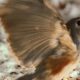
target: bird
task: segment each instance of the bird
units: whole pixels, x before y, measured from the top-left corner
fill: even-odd
[[[49,0],[8,0],[4,6],[0,8],[0,15],[1,21],[5,30],[8,35],[7,39],[8,45],[9,43],[10,55],[14,58],[15,58],[18,63],[26,68],[33,66],[36,68],[35,73],[34,73],[30,75],[26,75],[18,80],[60,80],[68,76],[71,71],[76,67],[79,61],[79,52],[77,48],[77,46],[78,46],[74,36],[78,35],[77,34],[73,36],[72,33],[74,33],[72,27],[64,22],[60,15],[52,5],[50,5]],[[69,27],[71,28],[68,28]]]

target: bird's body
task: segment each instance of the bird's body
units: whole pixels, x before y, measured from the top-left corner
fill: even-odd
[[[32,64],[36,69],[35,76],[32,78],[35,80],[60,80],[67,75],[71,71],[74,69],[78,61],[79,56],[78,55],[80,54],[78,54],[76,46],[71,38],[67,28],[63,21],[60,19],[59,15],[52,11],[47,5],[48,4],[44,4],[45,2],[45,0],[44,1],[38,0],[13,0],[9,1],[6,7],[7,11],[1,16],[1,20],[7,33],[9,34],[8,39],[8,41],[10,45],[11,49],[13,52],[12,54],[16,55],[12,57],[16,57],[25,67],[30,67]],[[31,79],[25,78],[27,79],[25,80],[33,80]],[[39,71],[41,70],[42,72]]]

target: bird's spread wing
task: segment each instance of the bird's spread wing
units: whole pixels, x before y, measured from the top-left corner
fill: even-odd
[[[51,46],[53,47],[57,45],[57,41],[56,39],[61,35],[62,31],[61,26],[59,26],[60,28],[60,30],[56,30],[59,28],[55,27],[54,28],[54,23],[56,23],[57,19],[54,15],[52,11],[50,10],[45,6],[41,4],[38,5],[38,4],[28,1],[27,2],[20,0],[22,1],[14,1],[16,2],[15,6],[12,6],[11,4],[11,10],[12,8],[11,12],[8,13],[2,17],[2,21],[5,26],[6,24],[6,29],[10,34],[9,39],[11,43],[11,45],[14,51],[19,58],[26,62],[27,60],[29,61],[30,59],[34,61],[34,60],[40,56],[40,57],[44,55],[42,54],[46,54],[50,52],[52,51],[50,50],[54,50],[49,47]],[[53,38],[55,41],[52,40],[52,37],[55,37]],[[59,33],[61,34],[58,34]],[[54,44],[56,45],[53,45]]]

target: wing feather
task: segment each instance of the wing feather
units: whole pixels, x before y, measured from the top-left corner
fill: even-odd
[[[33,60],[34,58],[36,61],[36,56],[38,56],[38,57],[44,54],[46,54],[50,51],[51,51],[49,44],[50,44],[50,39],[51,41],[52,37],[51,35],[55,33],[53,33],[55,29],[54,24],[56,21],[57,20],[54,15],[52,11],[45,6],[40,3],[39,6],[36,1],[37,1],[37,0],[34,2],[31,0],[32,1],[24,0],[15,0],[12,2],[8,2],[11,4],[7,7],[11,9],[11,10],[12,11],[7,14],[3,16],[2,15],[2,20],[3,24],[7,27],[5,27],[7,31],[10,35],[9,40],[13,50],[18,58],[22,60],[24,61],[22,62],[27,62],[28,59],[30,59],[29,61]],[[20,8],[23,6],[25,8]],[[14,5],[15,2],[15,7]],[[55,21],[54,19],[55,17]]]

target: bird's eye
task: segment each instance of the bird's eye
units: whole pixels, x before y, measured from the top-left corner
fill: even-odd
[[[78,21],[77,19],[77,23],[80,27],[80,18]]]
[[[76,23],[79,28],[80,25],[80,19],[78,19]]]

